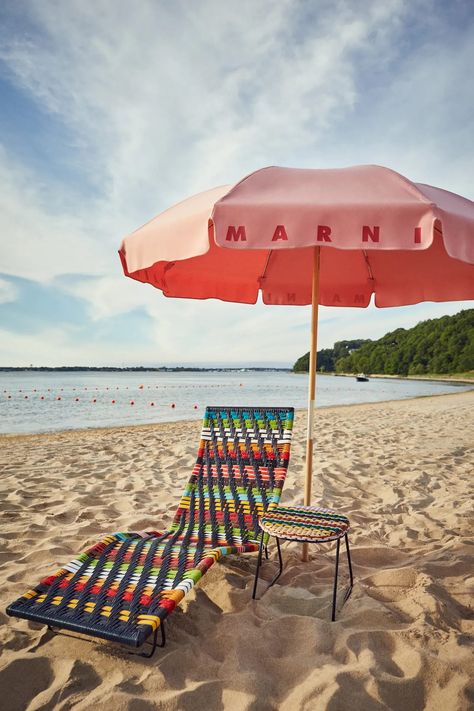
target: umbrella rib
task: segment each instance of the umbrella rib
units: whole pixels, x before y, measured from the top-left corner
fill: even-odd
[[[258,279],[261,287],[262,283],[266,276],[266,274],[270,259],[273,253],[273,250],[269,250],[264,267],[263,272],[259,278]]]
[[[363,250],[363,254],[369,276],[369,280],[374,281],[375,281],[374,278],[371,266],[369,261],[368,254],[366,250]]]

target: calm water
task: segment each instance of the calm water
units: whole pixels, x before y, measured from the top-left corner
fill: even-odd
[[[306,407],[308,376],[289,373],[255,372],[211,373],[34,373],[0,373],[0,433],[36,433],[60,430],[140,424],[188,419],[200,419],[206,405],[262,405]],[[372,379],[366,383],[357,383],[355,378],[319,375],[317,379],[317,406],[323,406],[371,402],[453,392],[471,389],[470,385],[464,386],[435,382]]]

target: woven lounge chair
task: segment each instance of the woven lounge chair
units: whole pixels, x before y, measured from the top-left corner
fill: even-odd
[[[130,532],[110,534],[7,607],[8,615],[44,623],[51,628],[72,631],[139,648],[153,635],[150,656],[156,651],[158,630],[161,634],[161,647],[165,644],[164,620],[214,563],[223,555],[258,551],[260,531],[258,520],[265,512],[278,504],[288,465],[294,413],[293,408],[242,408],[208,407],[205,414],[197,461],[182,497],[170,529],[164,533],[153,531],[142,534]]]

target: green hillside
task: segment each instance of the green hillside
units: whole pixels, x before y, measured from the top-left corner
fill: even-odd
[[[357,339],[359,340],[344,341],[336,342],[332,349],[323,349],[317,352],[317,367],[320,372],[334,372],[336,368],[336,363],[338,360],[348,356],[355,350],[359,348],[363,345],[372,342],[366,339]],[[294,372],[309,372],[309,352],[297,360],[293,367]]]
[[[318,352],[318,370],[325,372],[358,373],[396,375],[412,375],[465,373],[474,370],[474,309],[469,309],[452,316],[446,316],[421,322],[409,330],[401,328],[389,333],[375,341],[366,340],[344,341],[335,343],[333,349],[325,349]],[[297,360],[293,368],[294,372],[307,372],[309,368],[309,353]]]

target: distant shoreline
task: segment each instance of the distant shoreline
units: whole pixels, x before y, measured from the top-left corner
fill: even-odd
[[[407,380],[418,381],[441,382],[465,384],[474,384],[474,373],[472,377],[465,377],[465,374],[459,374],[459,377],[454,374],[443,374],[409,375],[383,374],[372,374],[366,376],[370,379],[384,379]],[[336,377],[356,377],[356,374],[350,373],[332,373],[330,374]]]
[[[428,382],[438,382],[458,384],[469,384],[474,385],[474,374],[468,375],[462,373],[458,375],[454,374],[437,374],[415,375],[381,374],[366,374],[367,379],[379,379],[402,380]],[[317,376],[325,376],[349,378],[355,378],[358,376],[354,373],[348,373],[324,372],[317,371]],[[308,375],[308,371],[295,371],[294,375]]]
[[[0,372],[291,372],[292,368],[274,367],[209,367],[175,366],[147,367],[140,366],[132,367],[96,366],[71,366],[49,367],[45,366],[13,367],[5,366],[0,368]]]

